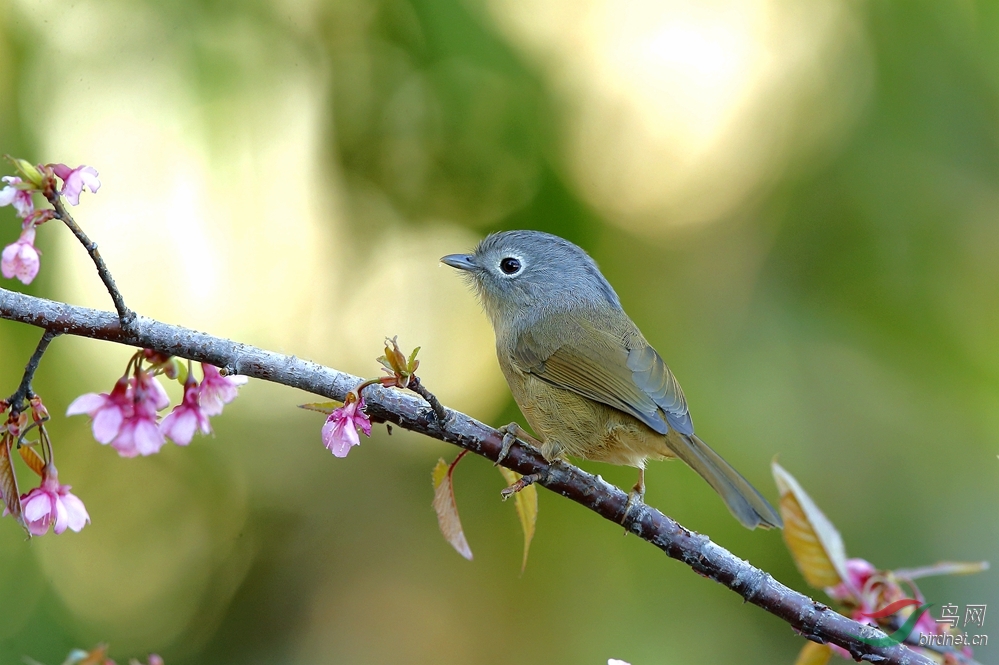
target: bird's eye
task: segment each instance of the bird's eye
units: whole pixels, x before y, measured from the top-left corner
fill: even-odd
[[[520,271],[522,266],[520,260],[512,257],[508,257],[501,260],[500,265],[502,272],[508,275],[513,275]]]

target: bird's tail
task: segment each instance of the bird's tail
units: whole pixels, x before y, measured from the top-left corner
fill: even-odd
[[[733,515],[747,528],[783,528],[783,522],[780,516],[765,498],[739,473],[719,455],[695,435],[684,435],[672,429],[667,437],[668,447],[682,460],[706,480],[721,497]]]

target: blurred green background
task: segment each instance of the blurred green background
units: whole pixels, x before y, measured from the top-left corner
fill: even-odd
[[[104,186],[73,212],[100,246],[130,305],[145,314],[372,376],[385,334],[422,347],[424,381],[447,404],[497,426],[519,416],[495,364],[491,332],[472,295],[437,257],[466,249],[493,229],[532,228],[562,234],[590,251],[647,337],[667,359],[686,392],[699,433],[773,500],[769,463],[776,454],[841,530],[849,553],[888,569],[941,561],[995,559],[999,530],[999,3],[885,2],[518,0],[8,0],[0,4],[0,151],[36,161],[94,165]],[[381,427],[345,460],[334,459],[319,442],[320,416],[294,408],[310,397],[254,381],[214,424],[215,436],[129,461],[93,441],[85,418],[52,421],[60,476],[87,504],[93,523],[81,532],[27,540],[13,521],[0,520],[0,663],[60,663],[71,648],[109,641],[114,658],[159,651],[169,664],[606,663],[791,663],[803,642],[783,623],[577,506],[542,491],[538,531],[526,572],[519,575],[521,537],[513,506],[499,503],[500,476],[482,459],[469,459],[456,472],[456,493],[475,561],[462,560],[439,536],[431,507],[431,466],[456,449],[397,429],[390,438]],[[678,463],[651,466],[647,501],[796,588],[808,591],[777,534],[742,530],[703,481]],[[79,339],[58,339],[45,359],[34,385],[57,416],[78,393],[110,390],[130,351]],[[65,230],[48,225],[38,233],[43,272],[24,292],[105,308],[111,306],[85,256]],[[991,604],[984,629],[999,643],[999,581],[994,570],[974,577],[932,579],[921,585],[930,603]],[[12,393],[39,331],[0,323],[0,394]],[[623,487],[634,482],[634,470],[582,464]],[[13,211],[2,209],[0,244],[18,235]],[[995,662],[994,646],[976,652],[982,662]]]

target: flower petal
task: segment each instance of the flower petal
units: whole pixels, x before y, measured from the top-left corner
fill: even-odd
[[[66,165],[61,163],[60,163],[50,165],[55,175],[64,180],[72,173],[72,169]]]
[[[13,203],[19,191],[18,189],[9,185],[0,190],[0,207],[10,205]]]
[[[22,500],[22,508],[25,521],[34,522],[44,519],[52,513],[52,499],[47,493],[37,487],[27,494]]]
[[[90,517],[82,501],[75,495],[66,491],[66,493],[61,497],[67,512],[67,524],[70,529],[75,532],[79,532],[85,525],[90,522]]]
[[[352,447],[358,445],[360,442],[357,431],[351,423],[342,421],[337,423],[335,429],[337,430],[333,444],[330,448],[333,455],[340,458],[346,457]]]
[[[87,166],[81,166],[78,169],[82,183],[93,193],[97,193],[101,185],[101,184],[98,178],[98,172],[93,167]]]
[[[19,248],[19,243],[15,242],[6,246],[0,256],[0,273],[5,278],[10,279],[14,277],[16,273],[16,264]]]
[[[157,411],[161,410],[169,406],[170,402],[169,397],[164,388],[157,378],[153,377],[150,377],[147,384],[150,392],[150,398],[152,399]]]
[[[370,437],[371,433],[371,422],[367,415],[360,411],[353,419],[355,426],[359,427],[361,431],[363,431],[365,435]]]
[[[137,456],[139,453],[135,443],[135,435],[136,421],[130,420],[123,423],[118,435],[111,443],[111,446],[115,448],[121,457],[129,458]]]
[[[179,445],[188,445],[191,441],[198,425],[198,420],[197,416],[192,409],[182,406],[178,406],[169,414],[164,419],[160,426],[162,433],[173,441]]]
[[[102,444],[107,444],[114,440],[119,433],[124,419],[124,416],[121,409],[115,406],[108,406],[97,411],[93,419],[92,426],[92,430],[95,440]]]
[[[62,498],[57,496],[54,502],[55,508],[55,521],[53,530],[57,535],[63,533],[69,525],[68,512]]]
[[[154,421],[149,419],[139,419],[136,424],[134,436],[135,446],[140,455],[146,456],[158,453],[165,443],[164,436]]]
[[[89,393],[78,397],[71,403],[67,409],[66,414],[68,416],[84,414],[91,415],[106,404],[108,400],[107,394]]]

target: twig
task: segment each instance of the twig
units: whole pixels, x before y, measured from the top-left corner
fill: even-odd
[[[136,314],[128,308],[111,274],[98,250],[98,245],[89,238],[65,207],[59,194],[54,192],[47,198],[56,211],[56,217],[63,221],[85,248],[96,266],[98,274],[105,285],[113,301],[122,328],[128,328],[135,319]]]
[[[22,405],[25,400],[34,397],[32,386],[33,377],[50,342],[60,334],[46,329],[36,347],[25,368],[21,383],[17,389],[6,401],[11,407],[12,415],[17,415],[23,411]]]
[[[436,396],[425,388],[422,384],[418,376],[413,375],[411,379],[408,388],[423,397],[429,404],[438,420],[442,425],[446,423],[448,416],[446,408],[441,403]]]
[[[877,639],[885,636],[881,631],[848,618],[790,588],[701,535],[688,530],[654,508],[644,505],[626,512],[628,494],[601,479],[565,462],[547,463],[537,451],[515,444],[501,464],[523,475],[546,471],[543,486],[584,506],[633,533],[705,576],[731,589],[745,599],[787,622],[795,631],[813,642],[838,644],[859,660],[895,665],[931,665],[932,661],[900,644],[887,647],[870,646],[857,638]],[[61,303],[0,289],[0,318],[22,322],[57,332],[148,348],[164,353],[228,368],[235,373],[282,384],[341,401],[360,382],[360,378],[306,361],[138,316],[128,328],[121,327],[115,314]],[[502,450],[503,436],[498,431],[459,412],[445,410],[443,419],[421,399],[402,391],[372,386],[365,392],[368,415],[458,446],[495,461]]]

